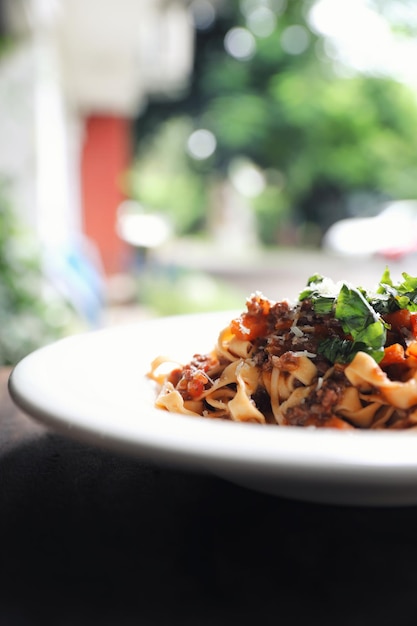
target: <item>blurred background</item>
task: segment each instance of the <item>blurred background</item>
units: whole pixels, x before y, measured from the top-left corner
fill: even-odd
[[[417,275],[417,0],[189,0],[0,0],[0,364],[13,364],[32,349],[70,333],[162,315],[244,307],[245,298],[257,289],[273,300],[296,296],[314,272],[372,287],[388,263],[395,278],[404,270]]]

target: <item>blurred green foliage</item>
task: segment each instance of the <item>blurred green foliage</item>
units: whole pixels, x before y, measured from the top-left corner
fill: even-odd
[[[231,288],[229,284],[223,283],[220,279],[212,277],[205,273],[176,268],[169,271],[149,271],[138,279],[138,287],[139,299],[153,315],[162,316],[225,310],[240,309],[244,300],[243,294],[237,289]]]
[[[69,306],[53,293],[48,290],[42,271],[40,252],[31,233],[24,228],[9,204],[4,184],[0,189],[0,365],[12,365],[32,351],[63,336],[68,330],[73,319],[73,313]]]
[[[184,149],[187,139],[193,129],[191,121],[185,117],[175,117],[168,123],[161,123],[157,133],[149,138],[146,143],[147,147],[146,158],[140,158],[137,166],[129,177],[129,192],[134,198],[139,199],[140,203],[157,211],[165,212],[177,233],[186,233],[195,231],[200,229],[204,218],[205,196],[205,189],[204,180],[198,171],[190,167],[188,158]]]
[[[224,47],[225,36],[235,27],[249,28],[245,16],[245,9],[250,3],[231,0],[218,10],[216,21],[208,29],[197,31],[195,67],[191,89],[176,101],[153,101],[137,121],[137,160],[129,178],[129,190],[134,197],[151,209],[164,210],[170,215],[179,234],[202,232],[206,226],[206,215],[210,210],[211,181],[229,177],[230,164],[241,155],[252,161],[263,173],[265,182],[263,190],[250,200],[256,214],[261,241],[268,244],[277,244],[292,224],[302,233],[311,233],[310,225],[319,235],[334,221],[365,209],[351,204],[353,196],[372,197],[375,207],[380,200],[417,198],[417,107],[415,94],[406,86],[388,77],[340,73],[331,58],[326,56],[324,42],[310,27],[308,22],[309,0],[298,0],[283,2],[258,2],[259,6],[269,6],[276,15],[275,26],[267,36],[254,36],[256,47],[254,54],[245,60],[228,55]],[[203,162],[193,159],[186,152],[187,135],[199,128],[206,128],[215,135],[217,146],[213,156]],[[291,26],[299,26],[306,39],[306,48],[297,54],[287,52],[281,42]]]

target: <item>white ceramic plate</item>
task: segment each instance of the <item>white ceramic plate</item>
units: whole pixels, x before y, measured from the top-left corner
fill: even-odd
[[[170,414],[154,408],[155,388],[146,376],[151,361],[160,353],[187,362],[194,353],[209,351],[214,345],[219,332],[234,316],[231,312],[158,319],[70,337],[33,353],[25,358],[15,367],[10,379],[10,392],[15,402],[28,414],[67,436],[146,459],[192,469],[209,471],[240,484],[273,494],[325,503],[363,505],[398,505],[417,504],[417,434],[396,432],[342,432],[326,429],[283,428],[250,424],[242,424]]]

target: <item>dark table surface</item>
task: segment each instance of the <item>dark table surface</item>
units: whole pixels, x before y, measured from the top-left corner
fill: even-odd
[[[263,624],[339,626],[410,625],[417,624],[417,507],[395,508],[336,507],[305,503],[258,494],[209,475],[196,474],[133,459],[67,439],[45,429],[15,408],[7,392],[8,369],[0,370],[0,515],[1,545],[0,626],[42,625],[65,626],[198,625]]]

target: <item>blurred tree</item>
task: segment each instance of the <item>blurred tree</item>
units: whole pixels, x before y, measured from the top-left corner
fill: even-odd
[[[298,232],[320,232],[352,210],[352,194],[373,195],[376,204],[379,199],[417,197],[417,151],[417,106],[415,96],[407,86],[387,77],[337,73],[333,61],[326,54],[323,40],[309,25],[310,0],[231,0],[217,6],[216,19],[198,28],[194,76],[189,92],[176,102],[152,102],[137,122],[138,164],[133,170],[132,181],[146,169],[146,162],[170,158],[167,142],[158,149],[156,138],[172,119],[188,117],[189,133],[200,128],[210,131],[216,140],[216,149],[206,160],[187,157],[185,149],[187,138],[179,134],[175,158],[182,166],[181,180],[184,188],[186,178],[191,184],[188,192],[182,195],[182,209],[189,217],[179,217],[182,232],[191,232],[201,226],[207,204],[203,201],[204,189],[197,182],[214,176],[227,178],[237,157],[243,156],[257,167],[263,178],[263,183],[252,196],[252,204],[258,218],[259,232],[263,242],[273,244],[283,240],[289,225],[303,226]],[[171,186],[164,198],[160,197],[158,207],[170,204],[172,211],[177,212],[172,199],[175,186]],[[136,196],[152,203],[152,195],[144,191],[143,183],[137,177]]]

